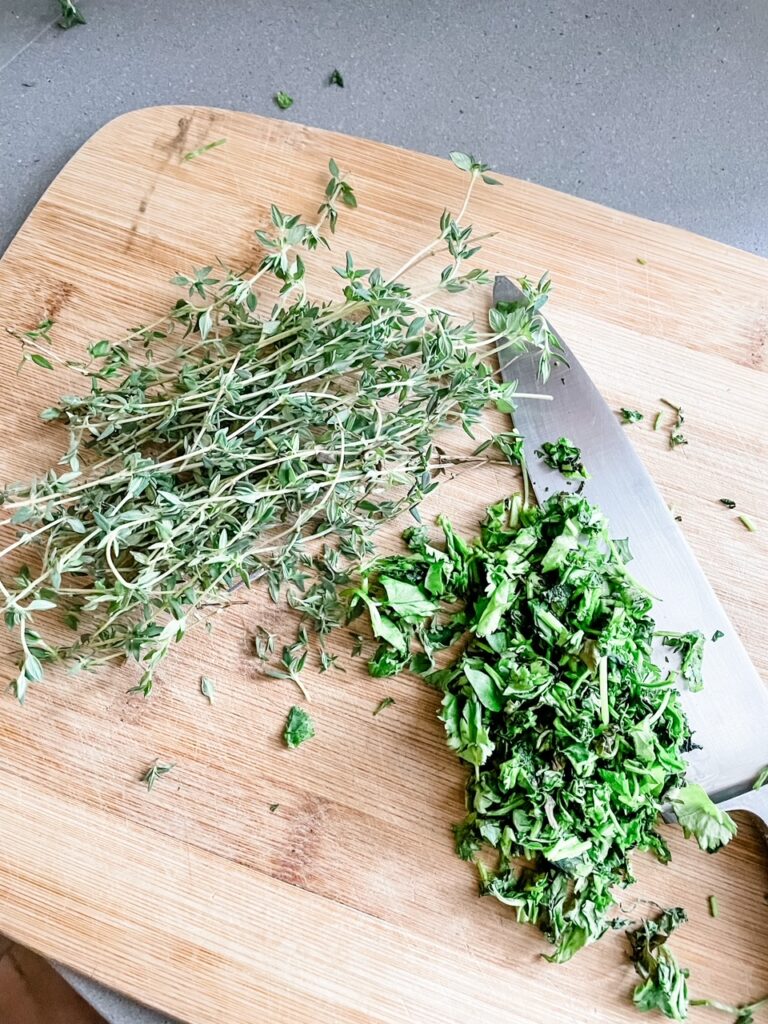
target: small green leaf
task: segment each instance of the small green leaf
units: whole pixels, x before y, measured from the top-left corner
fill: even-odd
[[[694,783],[690,783],[670,794],[670,800],[673,811],[687,838],[694,836],[702,850],[712,852],[727,844],[736,834],[737,828],[730,816],[715,805],[701,786]]]
[[[329,84],[339,86],[337,87],[344,88],[344,80],[341,74],[338,69],[334,69],[331,74],[329,78]]]
[[[55,369],[53,365],[44,355],[37,353],[32,353],[29,357],[32,362],[41,367],[51,370]]]
[[[286,745],[291,748],[295,748],[315,736],[314,725],[310,716],[305,710],[297,706],[293,706],[290,710],[284,729],[283,736]]]
[[[278,91],[273,98],[280,109],[285,110],[289,108],[293,105],[294,101],[292,97],[283,91]]]
[[[380,714],[384,710],[388,707],[395,704],[395,699],[389,696],[382,699],[377,706],[373,712],[374,717]]]

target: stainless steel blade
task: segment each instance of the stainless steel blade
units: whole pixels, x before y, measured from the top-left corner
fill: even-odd
[[[509,357],[506,351],[499,351],[501,375],[507,380],[518,380],[519,391],[553,396],[553,401],[520,400],[514,419],[517,430],[525,437],[524,448],[531,483],[539,501],[558,491],[574,490],[581,481],[569,481],[543,463],[534,453],[541,443],[565,436],[580,448],[591,478],[584,484],[583,494],[606,513],[614,539],[628,537],[633,555],[632,572],[657,598],[654,613],[660,628],[677,631],[701,629],[708,638],[718,629],[725,634],[717,643],[707,642],[704,659],[704,691],[697,693],[682,692],[684,705],[694,732],[694,741],[703,747],[690,753],[690,777],[705,787],[714,800],[726,800],[749,791],[758,772],[768,763],[768,692],[673,517],[618,421],[573,353],[553,330],[563,345],[565,362],[554,367],[546,384],[538,378],[538,354],[531,352]],[[518,302],[524,298],[519,288],[506,277],[496,277],[493,302]]]

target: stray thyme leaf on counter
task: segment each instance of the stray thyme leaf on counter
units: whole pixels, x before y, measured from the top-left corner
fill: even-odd
[[[468,766],[465,819],[454,827],[457,854],[475,863],[483,891],[515,910],[519,921],[537,924],[555,947],[549,959],[562,963],[614,926],[610,913],[617,888],[632,884],[632,851],[649,849],[663,862],[671,855],[657,828],[660,812],[672,792],[680,794],[681,824],[709,849],[731,837],[731,819],[715,817],[683,783],[691,735],[673,672],[655,664],[653,599],[634,582],[601,511],[579,495],[560,493],[537,507],[528,507],[518,494],[489,508],[478,540],[465,542],[442,515],[443,544],[433,543],[424,527],[409,528],[404,535],[410,554],[379,557],[364,568],[361,583],[350,596],[349,614],[367,613],[380,645],[368,667],[373,676],[387,676],[409,668],[442,694],[440,713],[449,746]],[[688,671],[693,672],[697,643],[692,640]],[[497,856],[492,867],[482,852],[490,847]]]
[[[215,686],[213,681],[207,676],[203,676],[201,679],[200,687],[202,695],[206,697],[211,705],[212,703],[213,705],[215,693]]]
[[[294,749],[315,736],[314,724],[309,714],[303,709],[294,705],[290,710],[284,730],[283,737],[287,746]]]
[[[381,700],[373,712],[374,717],[380,714],[384,710],[388,707],[395,704],[395,699],[389,696],[387,696]]]
[[[329,77],[329,85],[334,85],[343,88],[344,86],[344,80],[342,75],[338,69],[334,69]]]
[[[558,471],[566,478],[576,478],[589,479],[589,474],[586,470],[581,458],[581,451],[569,439],[562,437],[554,442],[543,442],[541,449],[537,449],[535,453],[547,466]]]
[[[708,999],[690,999],[690,1006],[708,1007],[730,1015],[732,1019],[732,1024],[755,1024],[754,1013],[768,1004],[768,995],[748,1004],[744,1004],[737,1006],[722,1003],[716,1000]]]
[[[156,782],[170,772],[176,766],[172,763],[168,764],[155,763],[142,774],[140,781],[146,784],[148,791],[151,791]]]
[[[289,108],[293,105],[294,101],[292,97],[283,91],[279,91],[274,95],[274,100],[280,109],[285,110]]]
[[[203,145],[196,149],[187,153],[183,157],[183,161],[190,161],[197,158],[205,153],[226,143],[228,139],[222,138]]]
[[[644,419],[644,414],[638,410],[623,408],[623,407],[619,410],[622,417],[622,422],[626,424],[640,421]]]
[[[669,1019],[677,1021],[686,1021],[689,1003],[688,982],[689,970],[680,967],[674,955],[667,946],[668,939],[675,930],[687,921],[687,914],[680,908],[672,908],[662,912],[656,919],[644,921],[639,927],[626,933],[630,946],[631,960],[642,980],[636,987],[633,994],[633,1002],[642,1011],[658,1010]]]
[[[68,29],[79,24],[86,24],[86,19],[77,5],[71,0],[58,0],[60,12],[60,17],[57,23],[62,29]]]
[[[725,506],[730,509],[736,509],[736,502],[729,498],[719,498],[719,502]]]

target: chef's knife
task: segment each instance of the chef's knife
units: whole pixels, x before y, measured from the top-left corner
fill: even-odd
[[[631,569],[634,576],[655,595],[654,616],[661,629],[685,632],[700,628],[708,639],[703,662],[704,691],[695,694],[683,690],[682,699],[699,748],[690,752],[688,777],[702,785],[713,799],[726,809],[748,809],[759,816],[768,828],[768,786],[756,791],[751,788],[757,775],[768,762],[768,692],[668,508],[620,424],[575,356],[551,326],[564,351],[545,383],[539,377],[539,352],[512,353],[499,342],[500,371],[505,380],[518,380],[518,391],[552,396],[553,401],[520,401],[514,417],[515,427],[524,437],[524,453],[532,487],[540,502],[558,491],[573,490],[583,483],[583,494],[607,515],[613,538],[628,537],[633,558]],[[586,482],[567,480],[534,455],[543,442],[568,437],[580,450],[590,477]],[[496,277],[493,304],[525,302],[523,292],[506,277]],[[713,644],[709,639],[717,629],[725,635]]]

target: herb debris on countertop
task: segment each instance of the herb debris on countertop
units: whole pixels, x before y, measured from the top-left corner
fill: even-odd
[[[295,748],[315,736],[315,728],[311,717],[307,711],[298,706],[292,706],[289,712],[283,734],[284,741],[288,747]]]
[[[565,437],[560,437],[556,442],[544,442],[535,454],[549,467],[557,470],[567,479],[577,478],[590,479],[582,460],[580,449]]]
[[[151,791],[157,781],[161,779],[171,771],[175,766],[173,763],[163,764],[156,762],[143,772],[141,776],[140,781],[146,784],[148,791]]]

